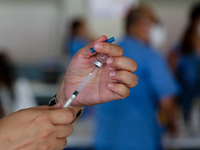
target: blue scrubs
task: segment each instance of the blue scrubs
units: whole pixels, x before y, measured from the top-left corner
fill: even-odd
[[[177,77],[178,81],[179,81],[182,88],[179,96],[179,100],[183,108],[183,113],[186,124],[190,122],[192,107],[194,104],[195,99],[200,96],[200,56],[194,53],[188,54],[181,54],[179,51],[179,60],[177,70],[176,69]],[[181,49],[181,45],[178,50],[180,51]]]
[[[95,148],[98,150],[157,150],[162,148],[160,143],[161,137],[161,129],[158,124],[157,120],[157,116],[158,104],[162,97],[176,95],[178,91],[178,88],[170,72],[164,59],[159,55],[155,51],[149,47],[145,45],[135,38],[130,36],[125,36],[119,44],[124,50],[124,56],[134,59],[138,63],[138,68],[135,73],[139,78],[139,83],[136,87],[131,89],[130,96],[123,100],[113,101],[108,103],[97,105],[97,124],[96,139]]]
[[[70,39],[69,45],[70,55],[73,57],[78,51],[79,50],[89,44],[89,40],[86,39],[81,37],[72,37],[74,38]]]

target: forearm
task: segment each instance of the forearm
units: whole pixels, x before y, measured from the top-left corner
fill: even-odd
[[[168,128],[171,132],[175,132],[176,128],[177,111],[177,107],[175,102],[175,98],[171,97],[169,97],[164,99],[163,99],[160,104],[160,107],[163,112],[164,112],[167,119],[167,124]]]

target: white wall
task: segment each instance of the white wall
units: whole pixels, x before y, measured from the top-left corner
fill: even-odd
[[[27,0],[29,1],[23,0],[16,1],[0,1],[0,47],[4,47],[7,48],[13,60],[18,63],[27,62],[35,62],[45,57],[54,55],[58,55],[57,48],[57,37],[58,39],[57,30],[57,2],[51,0],[47,1],[43,0],[41,1]]]
[[[34,63],[39,61],[44,58],[52,56],[62,56],[63,44],[64,43],[63,39],[66,34],[66,24],[74,17],[78,16],[82,16],[88,19],[89,26],[92,32],[95,37],[105,34],[109,37],[114,36],[118,39],[123,32],[123,23],[118,19],[110,19],[105,20],[98,18],[92,18],[89,9],[88,4],[89,0],[8,0],[0,0],[0,47],[6,47],[11,55],[11,58],[17,63]],[[160,0],[140,0],[143,2],[147,2],[155,8],[166,27],[168,32],[168,40],[165,46],[165,54],[169,47],[173,44],[179,39],[187,21],[187,14],[190,7],[196,0],[166,0],[168,1]]]
[[[87,0],[12,0],[10,1],[0,0],[0,47],[4,47],[7,48],[12,60],[16,63],[34,63],[40,61],[44,58],[54,56],[62,56],[63,52],[64,38],[66,34],[66,28],[67,24],[73,17],[78,16],[86,16],[86,10]]]
[[[88,6],[88,17],[89,26],[91,31],[94,35],[95,36],[107,35],[109,37],[113,37],[113,36],[118,40],[123,33],[124,29],[124,24],[123,19],[124,21],[124,16],[126,15],[127,11],[130,7],[137,6],[139,2],[139,0],[120,0],[116,1],[110,0],[89,0],[87,1],[91,3]]]

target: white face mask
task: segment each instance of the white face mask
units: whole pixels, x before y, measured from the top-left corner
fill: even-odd
[[[149,44],[153,47],[157,49],[159,48],[165,43],[167,36],[165,29],[161,26],[159,25],[155,25],[150,29],[149,36]]]

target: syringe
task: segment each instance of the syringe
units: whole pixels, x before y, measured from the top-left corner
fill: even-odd
[[[87,75],[79,85],[75,91],[74,91],[70,97],[65,103],[63,106],[63,108],[69,107],[70,105],[73,101],[78,95],[81,91],[86,85],[89,81],[92,75],[93,71],[97,68],[101,68],[108,58],[109,57],[105,54],[98,54],[97,56],[97,60],[93,62],[93,63],[95,67],[95,68],[92,72]],[[103,42],[113,43],[111,42],[115,41],[114,37],[111,38]],[[93,47],[89,49],[92,51],[93,54],[95,51]]]
[[[92,75],[92,72],[88,74],[79,85],[77,88],[66,102],[63,106],[63,108],[70,106],[70,105],[73,101],[78,95],[88,82],[90,79]]]

